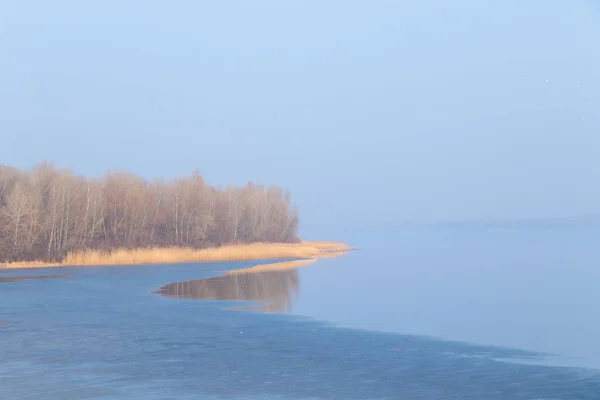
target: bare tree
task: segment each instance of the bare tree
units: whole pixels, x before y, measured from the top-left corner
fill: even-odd
[[[30,194],[25,182],[17,182],[8,195],[6,201],[6,205],[1,210],[4,217],[6,233],[6,238],[12,250],[12,257],[18,257],[22,255],[20,251],[23,250],[23,244],[27,232],[26,225],[27,213],[30,212]]]

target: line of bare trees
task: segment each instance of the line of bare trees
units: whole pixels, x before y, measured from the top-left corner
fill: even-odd
[[[48,163],[42,163],[32,170],[26,171],[0,165],[0,261],[37,260],[59,260],[69,252],[86,249],[102,249],[181,246],[199,248],[235,243],[266,242],[296,242],[298,219],[296,208],[291,205],[289,193],[277,187],[267,187],[250,183],[242,187],[218,188],[207,184],[197,170],[189,177],[164,182],[160,180],[148,181],[135,175],[124,172],[107,173],[101,180],[77,176],[69,171],[58,170]]]

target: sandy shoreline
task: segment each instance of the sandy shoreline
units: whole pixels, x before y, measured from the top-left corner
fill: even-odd
[[[308,241],[303,241],[299,243],[257,243],[241,245],[233,245],[202,249],[195,249],[176,247],[168,248],[130,249],[123,249],[110,252],[104,252],[92,250],[69,254],[61,263],[48,263],[41,261],[29,261],[0,264],[0,269],[37,268],[66,267],[137,265],[201,262],[260,260],[294,258],[313,259],[319,257],[329,257],[339,255],[353,249],[346,244],[340,242]],[[269,264],[255,266],[250,268],[267,268]]]

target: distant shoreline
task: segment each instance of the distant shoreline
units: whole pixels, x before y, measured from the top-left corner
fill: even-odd
[[[157,248],[122,249],[111,251],[88,250],[74,253],[69,253],[62,262],[54,263],[49,263],[41,261],[23,261],[0,264],[0,269],[46,268],[59,267],[112,266],[166,264],[200,262],[265,260],[272,259],[295,258],[303,258],[312,259],[320,257],[330,257],[353,249],[343,242],[303,241],[299,243],[259,243],[231,245],[202,249],[196,249],[179,247]]]

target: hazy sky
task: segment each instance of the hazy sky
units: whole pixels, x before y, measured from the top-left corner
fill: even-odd
[[[198,166],[210,183],[257,181],[280,184],[290,189],[306,224],[331,224],[350,219],[362,222],[581,215],[600,211],[600,6],[596,0],[430,0],[226,1],[21,0],[0,2],[0,163],[29,168],[45,158],[79,173],[98,175],[107,169],[126,169],[147,177],[185,175]]]

